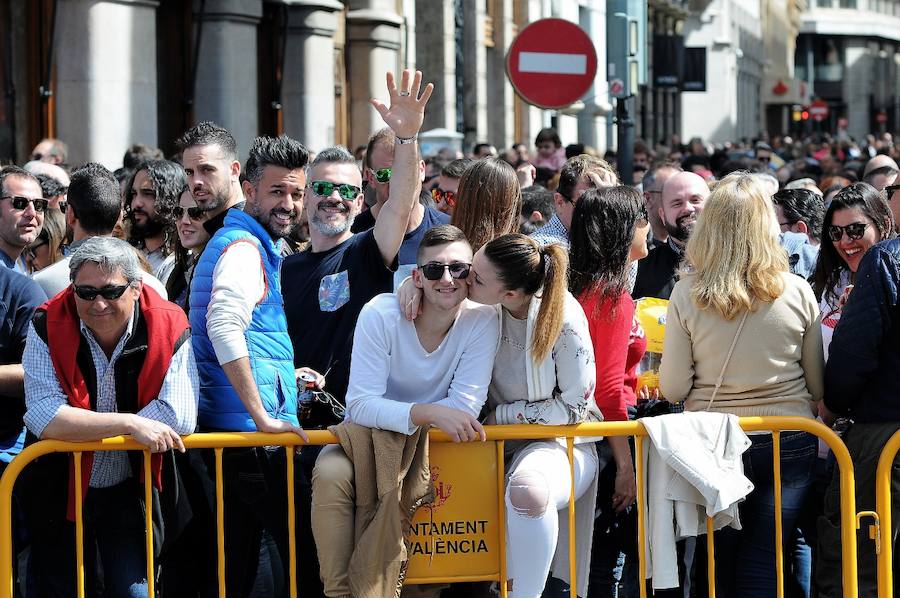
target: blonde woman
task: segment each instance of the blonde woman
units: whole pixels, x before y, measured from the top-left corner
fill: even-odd
[[[779,226],[766,191],[752,175],[741,171],[725,177],[710,195],[686,248],[686,258],[681,280],[675,285],[670,300],[660,377],[661,391],[672,402],[684,401],[686,411],[716,411],[742,416],[796,416],[812,418],[823,393],[823,356],[818,304],[807,281],[789,273],[787,255],[778,243]],[[717,578],[732,584],[727,593],[738,598],[775,596],[774,493],[771,434],[751,435],[752,447],[743,455],[745,472],[756,488],[740,507],[741,531],[727,529],[716,533]],[[793,530],[811,482],[817,449],[815,436],[800,432],[781,433],[782,529]],[[808,578],[809,571],[794,573]]]

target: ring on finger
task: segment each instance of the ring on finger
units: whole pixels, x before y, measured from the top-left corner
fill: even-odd
[[[401,91],[397,93],[401,96],[410,96],[410,92],[408,91]]]

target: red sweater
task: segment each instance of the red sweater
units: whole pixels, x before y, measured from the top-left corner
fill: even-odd
[[[634,319],[634,304],[630,295],[624,291],[615,303],[611,300],[601,301],[598,293],[586,292],[579,299],[587,317],[595,354],[596,372],[595,400],[606,421],[624,421],[628,419],[627,406],[636,404],[635,394],[637,378],[636,369],[646,349],[646,340],[640,327]],[[614,304],[615,316],[611,317]]]

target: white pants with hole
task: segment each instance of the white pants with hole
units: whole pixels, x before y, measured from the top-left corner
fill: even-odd
[[[512,468],[508,471],[505,496],[507,519],[507,564],[508,578],[512,581],[509,595],[518,598],[538,598],[543,591],[557,545],[559,521],[558,510],[568,508],[571,485],[570,469],[565,446],[555,441],[540,441],[530,443],[515,453]],[[596,453],[586,444],[574,446],[575,500],[579,499],[591,484],[597,472],[598,465]]]

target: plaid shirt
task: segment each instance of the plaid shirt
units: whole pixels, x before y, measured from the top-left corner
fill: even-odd
[[[158,396],[139,411],[137,415],[164,423],[181,435],[192,433],[196,427],[199,383],[191,342],[184,342],[173,356]],[[23,360],[26,402],[25,425],[39,438],[48,424],[63,410],[76,408],[69,405],[67,397],[59,383],[47,344],[40,338],[31,323],[29,328]],[[115,395],[115,366],[125,345],[133,335],[138,305],[126,330],[108,359],[89,328],[80,321],[80,329],[89,346],[97,381],[96,412],[117,413],[117,403]],[[131,476],[131,466],[125,451],[97,451],[94,456],[90,487],[103,488],[118,484]]]

